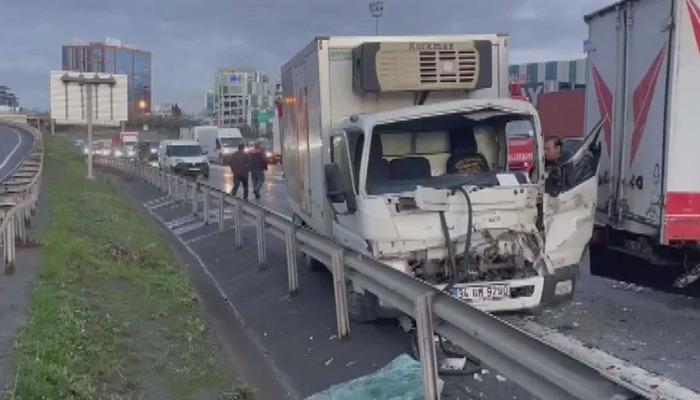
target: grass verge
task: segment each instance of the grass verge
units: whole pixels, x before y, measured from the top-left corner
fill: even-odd
[[[106,183],[86,180],[84,165],[80,156],[71,146],[57,139],[45,140],[46,151],[44,183],[49,191],[50,224],[43,234],[43,264],[33,295],[31,312],[26,325],[18,337],[13,356],[17,373],[15,381],[5,390],[4,399],[252,399],[251,391],[234,383],[225,362],[216,350],[199,312],[198,302],[188,282],[176,266],[165,241],[147,219],[127,200]]]

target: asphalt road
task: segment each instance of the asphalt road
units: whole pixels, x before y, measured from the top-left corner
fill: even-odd
[[[411,336],[403,331],[394,320],[371,324],[352,324],[350,340],[337,340],[331,279],[329,274],[311,272],[300,263],[300,295],[291,298],[287,295],[285,252],[283,244],[273,237],[268,237],[268,264],[265,269],[258,268],[254,226],[247,223],[244,234],[244,249],[237,251],[233,249],[232,212],[227,209],[223,235],[217,232],[216,217],[218,205],[214,202],[211,207],[210,224],[190,216],[190,206],[169,201],[146,183],[134,182],[128,186],[130,194],[171,231],[174,240],[198,258],[224,294],[269,362],[274,366],[292,398],[303,398],[335,384],[347,381],[377,370],[402,353],[410,353]],[[516,325],[539,324],[678,382],[683,386],[700,391],[697,373],[700,369],[700,343],[696,338],[700,320],[700,300],[645,288],[591,275],[583,271],[573,302],[524,314],[503,315],[505,319]],[[533,397],[487,366],[470,366],[470,375],[446,378],[444,399],[528,399]],[[274,167],[268,174],[261,203],[282,213],[289,214],[284,177]],[[209,183],[221,188],[231,189],[231,175],[226,169],[212,166]]]
[[[34,138],[29,134],[19,129],[4,124],[0,122],[0,183],[10,175],[24,158],[32,149],[34,142]]]
[[[33,145],[33,137],[29,134],[19,129],[0,123],[0,182],[10,175],[18,165],[31,150]]]

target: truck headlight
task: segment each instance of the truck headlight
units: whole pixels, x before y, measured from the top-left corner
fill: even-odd
[[[120,150],[116,150],[114,153],[115,156],[117,157],[121,157],[123,154]]]
[[[157,149],[150,149],[151,154],[153,154],[157,153]]]
[[[128,150],[128,156],[131,157],[135,155],[135,151],[130,150],[129,152]]]

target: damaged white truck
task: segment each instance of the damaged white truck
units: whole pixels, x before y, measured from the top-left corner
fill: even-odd
[[[542,304],[571,298],[580,260],[591,239],[597,189],[598,125],[577,153],[550,172],[545,170],[537,111],[528,102],[508,99],[506,35],[462,35],[418,37],[318,37],[282,67],[283,109],[281,120],[285,171],[290,204],[297,222],[405,273],[417,277],[487,312],[534,308]],[[536,165],[531,174],[508,170],[508,136],[512,132],[528,132],[537,142]],[[370,320],[390,315],[390,308],[352,281],[348,301],[353,320]]]

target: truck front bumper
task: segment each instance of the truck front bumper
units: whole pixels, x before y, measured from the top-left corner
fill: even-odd
[[[179,163],[172,168],[175,173],[186,175],[198,175],[200,174],[205,175],[209,175],[209,168],[208,164],[204,163]]]
[[[452,289],[452,295],[480,310],[487,312],[503,312],[533,309],[544,306],[557,304],[571,300],[574,294],[578,272],[578,265],[558,268],[554,274],[545,276],[536,276],[520,279],[497,281],[483,281],[455,284]],[[510,294],[506,297],[493,300],[468,300],[459,297],[460,289],[471,287],[489,287],[508,284]],[[379,301],[379,306],[387,311],[393,307]],[[447,284],[434,285],[438,290],[444,290]]]

